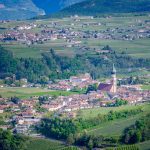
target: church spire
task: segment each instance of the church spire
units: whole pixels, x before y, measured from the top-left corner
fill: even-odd
[[[113,65],[112,74],[116,74],[116,69],[114,63]]]
[[[116,70],[115,65],[113,63],[112,76],[112,81],[113,87],[112,88],[112,92],[115,93],[117,92],[117,83]]]

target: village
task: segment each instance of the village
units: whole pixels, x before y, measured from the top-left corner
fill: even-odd
[[[108,23],[102,22],[100,22],[98,18],[94,18],[93,16],[89,16],[85,17],[76,15],[74,16],[69,17],[71,18],[66,18],[65,17],[64,22],[68,22],[62,25],[61,21],[45,21],[45,23],[39,20],[27,23],[25,22],[21,22],[20,25],[15,26],[8,28],[5,29],[5,32],[2,31],[0,34],[0,41],[2,42],[11,43],[15,42],[27,45],[27,46],[46,43],[46,41],[65,40],[63,47],[77,47],[82,48],[83,44],[82,41],[85,39],[99,39],[105,40],[103,39],[112,40],[117,40],[130,41],[138,39],[146,38],[150,38],[149,24],[150,24],[149,20],[145,20],[143,21],[139,19],[135,20],[135,24],[128,25],[128,27],[117,27],[113,28],[109,25],[109,19],[111,19],[111,16],[104,17],[107,21],[108,19]],[[7,25],[7,23],[11,23],[11,21],[2,21],[3,26]],[[91,30],[90,31],[91,27],[94,29],[95,27],[95,30]],[[97,28],[102,28],[101,30],[97,30]]]
[[[120,85],[118,86],[117,82],[116,69],[113,64],[112,76],[110,80],[109,78],[106,82],[100,82],[97,80],[93,80],[88,73],[70,77],[70,79],[64,80],[60,80],[56,83],[49,83],[46,88],[50,90],[65,91],[69,91],[77,89],[83,90],[84,88],[88,89],[89,86],[95,85],[96,89],[87,91],[84,93],[78,94],[78,93],[67,96],[50,96],[52,95],[34,96],[29,98],[23,99],[17,97],[5,98],[1,96],[0,101],[1,105],[0,106],[0,114],[11,112],[11,117],[5,118],[5,124],[0,127],[4,129],[10,128],[15,133],[19,133],[29,135],[35,134],[34,126],[38,124],[45,115],[45,114],[49,113],[54,116],[62,116],[70,118],[75,118],[79,110],[84,109],[90,109],[104,107],[111,107],[125,105],[135,105],[140,104],[145,102],[149,102],[150,98],[150,90],[141,90],[141,85],[137,84],[133,85]],[[24,85],[22,85],[22,88],[26,88],[28,84],[27,80],[24,79]],[[39,88],[41,87],[36,87]]]

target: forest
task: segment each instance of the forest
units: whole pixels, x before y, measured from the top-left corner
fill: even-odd
[[[83,54],[78,54],[73,58],[65,57],[57,55],[53,49],[50,49],[49,52],[45,53],[42,54],[42,58],[16,58],[14,57],[12,52],[8,51],[2,47],[0,45],[0,78],[3,79],[7,77],[12,77],[14,73],[15,74],[17,79],[26,78],[27,78],[29,82],[37,83],[44,82],[42,77],[46,77],[50,80],[61,79],[66,79],[73,75],[76,75],[82,73],[90,73],[93,79],[97,79],[97,78],[109,76],[111,74],[112,64],[114,63],[117,69],[119,74],[122,74],[128,70],[129,68],[133,70],[139,68],[149,68],[150,64],[150,60],[145,58],[133,58],[129,56],[126,54],[119,54],[114,51],[110,51],[109,53],[97,54],[93,55]]]

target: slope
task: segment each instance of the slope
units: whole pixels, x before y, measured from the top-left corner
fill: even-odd
[[[112,1],[104,0],[87,0],[89,1],[82,2],[78,4],[76,4],[64,9],[60,14],[71,15],[75,14],[88,15],[93,15],[107,13],[122,13],[139,12],[149,12],[150,10],[150,0],[110,0]]]

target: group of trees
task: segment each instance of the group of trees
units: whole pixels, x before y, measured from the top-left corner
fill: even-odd
[[[149,135],[150,131],[150,114],[149,114],[146,116],[141,118],[140,120],[136,121],[134,125],[132,125],[129,127],[125,129],[124,134],[122,138],[122,141],[126,144],[132,144],[148,140],[150,140],[150,133]]]
[[[18,135],[14,135],[9,131],[5,131],[1,129],[0,130],[0,150],[24,150],[25,148],[27,139],[24,137]]]
[[[101,136],[101,139],[100,137],[90,136],[86,134],[83,135],[79,133],[91,127],[97,126],[98,125],[104,122],[106,122],[117,119],[124,118],[140,113],[142,110],[139,108],[136,109],[128,110],[118,111],[120,112],[115,111],[111,111],[107,114],[104,115],[100,114],[96,117],[89,119],[84,119],[80,118],[74,119],[63,119],[59,118],[43,119],[40,125],[40,126],[37,127],[37,130],[47,137],[50,137],[58,139],[64,139],[66,140],[68,144],[76,144],[84,146],[91,148],[91,147],[95,147],[102,146],[101,144],[111,144],[116,143],[116,139],[110,138],[105,138]]]
[[[128,101],[121,99],[116,99],[115,106],[120,106],[129,104],[128,103]]]
[[[121,85],[125,85],[129,84],[133,85],[138,84],[144,84],[144,80],[143,79],[138,77],[139,76],[135,77],[132,77],[132,76],[128,78],[123,80],[120,80],[118,84]]]
[[[97,91],[97,84],[92,84],[94,85],[89,85],[86,91],[86,93],[88,93],[92,91]]]
[[[94,79],[104,76],[106,76],[110,75],[112,66],[112,63],[115,63],[117,67],[120,72],[129,68],[136,68],[143,67],[147,68],[150,66],[150,62],[149,59],[143,59],[145,58],[139,59],[133,58],[125,54],[118,54],[114,52],[116,51],[111,51],[110,53],[104,54],[97,54],[93,55],[83,54],[77,54],[74,58],[64,57],[55,54],[54,50],[51,49],[49,52],[45,53],[42,54],[42,58],[15,58],[13,57],[13,53],[4,49],[4,48],[0,46],[0,78],[4,79],[6,77],[12,77],[14,73],[16,75],[16,79],[26,78],[29,80],[27,81],[44,84],[50,79],[51,80],[66,78],[69,78],[70,76],[75,75],[81,73],[89,72]],[[106,49],[107,48],[111,49],[107,45]]]

